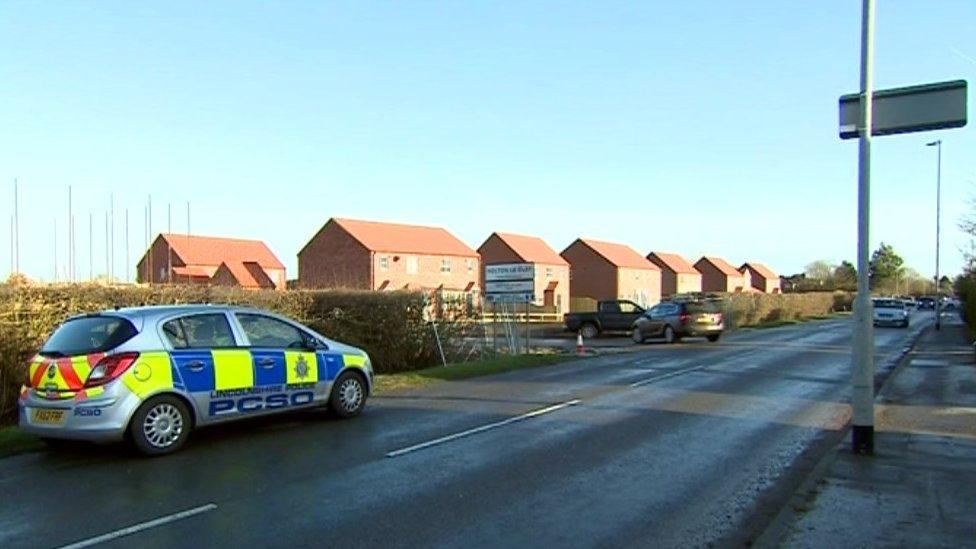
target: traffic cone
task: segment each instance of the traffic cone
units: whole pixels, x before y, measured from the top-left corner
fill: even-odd
[[[581,332],[578,332],[577,342],[576,347],[576,354],[581,356],[585,354],[585,349]]]

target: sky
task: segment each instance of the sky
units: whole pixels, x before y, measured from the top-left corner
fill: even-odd
[[[114,208],[114,275],[130,278],[146,244],[145,208],[151,195],[153,234],[166,230],[169,205],[173,232],[186,232],[188,202],[193,234],[261,239],[282,259],[291,279],[297,275],[297,252],[331,216],[443,226],[475,249],[495,230],[540,236],[559,252],[579,237],[621,242],[641,252],[672,250],[693,260],[704,254],[764,263],[782,274],[798,273],[813,260],[856,260],[857,142],[838,139],[838,96],[859,90],[860,2],[852,0],[722,2],[368,1],[44,2],[5,0],[0,5],[0,205],[0,273],[10,270],[14,179],[19,185],[19,269],[33,279],[64,278],[68,269],[68,187],[73,199],[77,278],[106,273],[105,219],[111,202]],[[871,247],[888,242],[918,272],[931,277],[935,261],[936,152],[924,143],[942,138],[942,273],[958,274],[970,239],[956,228],[961,216],[976,210],[976,134],[971,123],[964,128],[873,139]],[[971,0],[895,0],[877,2],[875,76],[876,89],[956,79],[976,80],[976,3]],[[125,211],[129,216],[129,249],[125,250]],[[89,257],[89,215],[95,237]]]

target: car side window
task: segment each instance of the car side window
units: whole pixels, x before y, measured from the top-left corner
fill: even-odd
[[[653,307],[648,311],[647,316],[653,319],[663,318],[666,315],[664,313],[666,309],[666,305],[658,305]]]
[[[260,347],[289,348],[305,348],[313,346],[312,338],[292,325],[277,319],[265,316],[253,314],[237,314],[236,316],[242,327],[249,341],[251,346]]]
[[[622,302],[619,304],[620,312],[625,313],[633,313],[638,311],[637,306],[630,302]]]
[[[163,324],[162,331],[169,342],[175,349],[206,348],[233,347],[235,342],[230,326],[225,315],[220,313],[202,314],[185,316],[170,320]]]

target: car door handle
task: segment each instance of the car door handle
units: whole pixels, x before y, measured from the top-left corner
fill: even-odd
[[[258,360],[258,365],[265,368],[270,368],[274,366],[275,362],[275,360],[271,358],[266,357]]]
[[[204,369],[205,365],[203,361],[195,360],[196,361],[191,361],[186,364],[187,369],[193,372],[199,372]]]

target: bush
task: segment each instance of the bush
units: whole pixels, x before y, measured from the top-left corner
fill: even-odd
[[[424,368],[438,364],[439,356],[430,326],[424,319],[425,294],[413,292],[313,291],[251,292],[238,289],[197,286],[114,287],[89,284],[35,286],[17,283],[0,284],[0,425],[15,419],[17,391],[26,378],[27,362],[53,330],[69,316],[119,307],[157,304],[212,303],[245,305],[273,311],[291,317],[330,338],[362,348],[369,353],[375,370],[381,374]],[[448,334],[454,333],[450,322],[441,330]]]
[[[806,318],[826,316],[833,312],[850,310],[852,295],[844,292],[811,292],[809,293],[781,294],[747,293],[726,294],[725,316],[732,328],[752,326],[768,323],[799,320]]]

